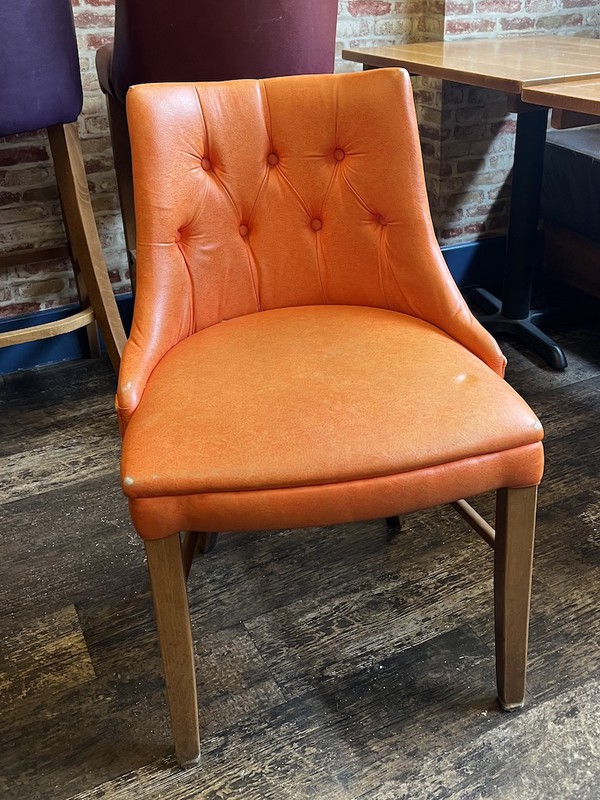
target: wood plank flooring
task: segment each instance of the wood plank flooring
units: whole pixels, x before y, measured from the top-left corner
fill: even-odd
[[[118,482],[119,437],[113,411],[114,379],[107,361],[86,361],[0,378],[0,799],[5,800],[233,800],[448,800],[598,800],[600,790],[600,313],[553,332],[568,353],[569,370],[558,374],[507,344],[508,378],[538,412],[546,429],[547,471],[541,490],[536,554],[527,705],[522,712],[502,714],[495,701],[490,551],[448,506],[409,516],[398,533],[379,520],[329,529],[222,535],[215,551],[195,561],[189,586],[198,668],[203,751],[201,766],[181,772],[173,758],[143,550],[132,528]],[[493,498],[477,497],[476,507],[491,518]]]

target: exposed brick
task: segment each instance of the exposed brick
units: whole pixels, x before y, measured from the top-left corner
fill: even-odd
[[[425,142],[421,141],[421,149],[423,157],[435,158],[437,154],[435,148],[432,144]]]
[[[118,197],[113,193],[108,194],[94,194],[92,197],[92,202],[95,215],[109,211],[120,211],[120,207]]]
[[[466,183],[464,177],[455,176],[444,179],[442,184],[445,194],[457,195],[462,192],[463,192],[466,187]]]
[[[448,227],[444,228],[440,231],[440,235],[443,240],[450,240],[459,237],[465,233],[465,228],[463,225],[458,227]]]
[[[488,127],[482,124],[480,125],[470,125],[456,126],[453,131],[453,138],[458,141],[460,140],[479,141],[487,137]]]
[[[462,2],[459,0],[448,0],[445,7],[447,17],[464,16],[472,13],[474,8],[473,2]]]
[[[489,156],[488,163],[492,169],[503,169],[507,170],[511,169],[513,164],[513,160],[514,160],[512,155],[502,155],[493,155]]]
[[[394,3],[393,8],[393,14],[401,17],[419,15],[423,14],[424,10],[424,4],[422,0],[402,0],[404,1]]]
[[[506,184],[502,184],[504,185],[494,187],[486,191],[486,195],[490,200],[495,201],[502,198],[507,199],[510,194],[510,186]]]
[[[481,0],[475,4],[477,13],[496,13],[500,14],[515,13],[522,10],[522,4],[521,0]]]
[[[41,146],[27,146],[23,147],[8,147],[5,149],[0,149],[0,168],[10,166],[28,163],[44,162],[49,160],[49,156],[45,147]]]
[[[19,202],[19,196],[18,192],[0,191],[0,206],[9,206],[15,204]]]
[[[42,219],[48,216],[48,212],[40,206],[28,204],[19,204],[19,205],[3,209],[0,219],[2,226],[10,225],[15,223],[20,224],[37,220]]]
[[[348,5],[348,12],[355,17],[368,15],[379,16],[390,14],[392,6],[391,2],[386,2],[383,0],[349,0]]]
[[[494,123],[491,123],[490,127],[491,131],[494,136],[505,133],[511,133],[511,134],[516,132],[516,119],[512,118],[508,118]]]
[[[422,32],[433,33],[431,32],[443,34],[444,28],[444,23],[442,18],[423,17],[417,20],[417,30]]]
[[[506,116],[507,112],[507,98],[499,95],[496,101],[486,104],[484,111],[484,118],[491,122]]]
[[[535,25],[535,20],[530,17],[507,17],[499,20],[500,27],[504,31],[533,29]]]
[[[469,152],[470,146],[467,141],[449,141],[444,144],[444,157],[448,159],[452,159],[466,156]]]
[[[40,203],[57,200],[58,198],[58,190],[55,181],[45,186],[28,189],[22,192],[22,199],[24,203]]]
[[[40,307],[38,303],[34,303],[30,302],[26,303],[16,303],[12,302],[5,305],[0,303],[0,318],[7,319],[27,314],[33,313],[39,310]]]
[[[101,173],[105,172],[112,167],[112,162],[108,156],[105,158],[85,158],[85,166],[87,174]]]
[[[77,28],[79,30],[87,28],[100,29],[105,29],[113,30],[114,16],[111,9],[105,13],[99,13],[87,10],[75,10],[74,15]]]
[[[485,194],[481,191],[468,191],[470,192],[455,193],[456,196],[453,199],[456,205],[463,207],[471,203],[481,203],[485,202]]]
[[[459,19],[457,20],[450,20],[446,22],[445,30],[449,34],[464,34],[489,32],[493,31],[496,25],[495,20],[481,19]]]
[[[337,36],[344,39],[346,38],[369,35],[372,31],[372,23],[368,20],[357,18],[358,19],[341,20],[338,22],[337,31]]]
[[[113,41],[113,34],[108,33],[106,34],[90,34],[85,37],[86,47],[92,51],[96,51],[105,44]]]
[[[60,295],[65,288],[65,281],[59,278],[53,278],[42,280],[35,280],[17,285],[17,296],[21,297],[25,300],[38,299],[54,295]]]
[[[456,122],[460,124],[483,120],[485,116],[485,108],[480,106],[463,106],[455,110],[455,115],[454,115]]]
[[[413,92],[414,99],[416,104],[423,105],[432,105],[435,101],[435,96],[433,92],[429,90],[417,90]]]
[[[578,14],[559,15],[548,16],[544,16],[537,19],[536,24],[536,29],[553,30],[565,27],[576,27],[581,25],[583,21],[582,15]]]
[[[461,159],[456,159],[457,169],[459,173],[473,173],[477,171],[482,163],[482,159],[465,158]]]
[[[375,25],[375,35],[399,35],[409,33],[412,27],[412,21],[409,19],[392,19],[388,20],[376,20]]]
[[[9,187],[40,184],[46,183],[51,177],[52,173],[48,169],[36,168],[17,170],[6,170],[0,171],[0,186]]]
[[[484,171],[471,176],[471,185],[476,188],[483,189],[505,181],[507,174],[507,170],[499,170],[497,171]]]
[[[559,0],[525,0],[525,11],[529,13],[546,13],[557,10],[560,5]]]
[[[464,210],[465,215],[468,217],[479,217],[488,216],[491,209],[488,204],[484,203],[471,206],[467,206]]]
[[[20,278],[29,278],[33,276],[42,276],[46,274],[63,273],[67,274],[72,272],[71,262],[67,259],[55,259],[50,261],[33,262],[20,264],[15,267],[15,275]]]

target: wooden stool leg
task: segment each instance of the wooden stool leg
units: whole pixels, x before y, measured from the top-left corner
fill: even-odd
[[[131,151],[125,106],[110,95],[107,95],[107,106],[118,191],[120,203],[132,288],[135,293],[135,270],[136,230]]]
[[[73,255],[76,261],[114,369],[118,371],[121,355],[126,339],[125,332],[120,318],[103,255],[89,194],[81,147],[76,122],[65,125],[55,125],[47,129],[64,216],[65,226]]]
[[[505,711],[522,707],[524,701],[531,588],[537,496],[537,487],[502,489],[497,491],[494,581],[496,645],[496,671],[499,702]]]
[[[181,766],[190,766],[199,762],[200,756],[199,724],[194,655],[189,611],[179,533],[164,539],[145,542],[155,615],[171,720],[171,724],[177,759]]]
[[[85,282],[82,278],[81,272],[78,261],[73,253],[70,253],[78,296],[81,308],[84,309],[91,308],[91,303]],[[88,342],[91,358],[99,358],[101,354],[100,338],[99,337],[97,320],[94,313],[94,320],[86,328]]]

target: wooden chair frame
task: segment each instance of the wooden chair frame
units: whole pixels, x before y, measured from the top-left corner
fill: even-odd
[[[44,339],[86,327],[91,354],[99,355],[98,325],[115,373],[118,369],[126,337],[116,303],[102,251],[90,198],[80,141],[76,123],[58,124],[47,128],[67,239],[67,247],[62,247],[8,254],[0,257],[0,268],[16,264],[71,256],[81,309],[65,319],[0,334],[0,347],[4,347]]]
[[[522,707],[524,701],[537,494],[537,486],[522,488],[500,488],[496,494],[496,526],[495,531],[464,499],[452,504],[458,512],[487,542],[494,550],[494,597],[497,693],[501,707],[508,711]],[[177,759],[183,767],[198,763],[200,756],[199,722],[194,653],[186,585],[186,580],[194,550],[199,546],[204,552],[214,544],[215,534],[190,533],[185,536],[182,544],[179,533],[158,541],[145,541],[156,620]]]

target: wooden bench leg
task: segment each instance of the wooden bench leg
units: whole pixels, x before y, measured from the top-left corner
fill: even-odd
[[[495,560],[494,571],[495,624],[496,638],[496,666],[498,697],[503,710],[510,710],[522,707],[524,701],[526,672],[529,618],[537,497],[537,487],[498,490],[496,504]]]
[[[82,283],[80,290],[84,301],[88,296],[115,372],[117,372],[126,337],[117,307],[101,247],[90,198],[76,122],[68,124],[51,126],[47,129],[70,248],[77,265]]]
[[[200,756],[199,722],[194,655],[188,602],[179,533],[163,539],[145,542],[155,615],[171,720],[171,724],[177,759],[180,765],[184,767],[198,763]]]

